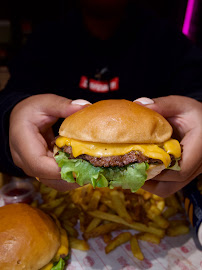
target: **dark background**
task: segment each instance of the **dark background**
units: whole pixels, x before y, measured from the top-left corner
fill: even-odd
[[[9,39],[8,41],[0,42],[0,65],[6,65],[7,61],[15,55],[25,42],[28,36],[37,25],[45,21],[63,19],[69,8],[75,5],[78,0],[59,0],[55,1],[41,0],[0,0],[0,22],[3,20],[8,20],[10,24]],[[180,29],[182,28],[187,2],[187,0],[133,0],[139,2],[139,4],[154,10],[159,16],[169,19],[173,23]],[[202,14],[202,0],[197,0],[197,8],[195,12],[194,20],[192,22],[192,38],[198,45],[202,47],[202,24],[201,20]],[[1,31],[0,34],[3,35]]]

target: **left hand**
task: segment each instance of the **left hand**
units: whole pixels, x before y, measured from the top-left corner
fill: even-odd
[[[202,173],[202,104],[199,102],[191,98],[180,96],[168,96],[154,99],[141,98],[136,100],[135,101],[159,113],[167,119],[173,127],[174,131],[179,138],[183,149],[182,158],[180,162],[181,171],[178,172],[169,170],[164,170],[161,174],[157,176],[153,179],[148,181],[144,184],[143,189],[163,197],[166,197],[174,193],[182,188],[190,182],[197,176]]]

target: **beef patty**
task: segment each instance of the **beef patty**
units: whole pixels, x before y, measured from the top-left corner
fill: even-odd
[[[143,155],[141,152],[137,151],[132,151],[124,155],[117,156],[101,157],[96,157],[84,154],[81,155],[75,158],[72,153],[72,147],[70,146],[65,146],[62,150],[70,155],[69,159],[82,159],[87,161],[91,163],[93,166],[98,167],[116,167],[114,166],[122,167],[132,163],[139,163],[146,162],[149,164],[162,164],[161,160],[149,158]]]

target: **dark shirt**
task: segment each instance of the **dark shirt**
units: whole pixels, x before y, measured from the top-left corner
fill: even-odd
[[[20,176],[23,172],[14,165],[10,154],[8,138],[9,115],[13,107],[20,101],[31,95],[47,93],[52,93],[72,99],[82,98],[94,102],[104,99],[121,98],[132,100],[144,96],[152,98],[169,95],[181,95],[193,97],[198,100],[202,100],[202,52],[188,40],[185,36],[166,21],[157,18],[148,12],[130,8],[114,35],[109,40],[100,40],[90,35],[83,25],[81,13],[75,10],[68,13],[64,22],[46,23],[34,32],[21,52],[12,62],[9,67],[11,78],[6,87],[0,94],[0,171]],[[90,84],[91,80],[95,82],[104,81],[109,87],[105,93],[92,91]],[[118,90],[113,90],[110,83],[113,79],[118,80]],[[82,77],[87,81],[86,87],[79,87]]]

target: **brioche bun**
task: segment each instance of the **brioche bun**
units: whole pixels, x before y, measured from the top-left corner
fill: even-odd
[[[122,143],[145,144],[153,144],[161,143],[171,138],[172,132],[172,128],[165,118],[156,112],[138,104],[137,103],[125,100],[103,100],[90,105],[66,118],[62,124],[59,131],[59,135],[73,139],[84,141],[104,143]]]
[[[60,245],[60,235],[59,230],[53,220],[41,210],[33,208],[26,204],[18,203],[20,204],[12,204],[0,207],[0,269],[5,270],[16,270],[20,269],[31,270],[38,270],[50,262],[56,253]]]

